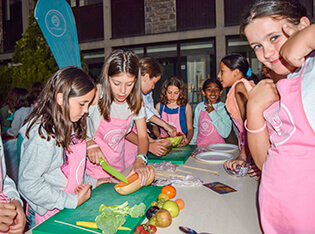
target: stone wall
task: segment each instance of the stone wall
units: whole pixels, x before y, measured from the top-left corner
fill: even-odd
[[[170,32],[176,31],[176,0],[146,0],[144,1],[145,7],[145,33],[148,34],[152,34]]]

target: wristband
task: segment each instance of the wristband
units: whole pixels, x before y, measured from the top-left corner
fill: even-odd
[[[255,130],[251,130],[247,128],[247,118],[244,123],[244,128],[245,128],[247,132],[254,134],[260,133],[266,129],[266,121],[264,124],[260,129]]]
[[[89,146],[85,149],[89,150],[90,149],[99,147],[99,145],[95,144]]]
[[[247,159],[243,156],[239,155],[238,157],[242,158],[246,161],[244,162],[247,162]]]
[[[147,165],[148,157],[144,154],[139,154],[136,156],[136,160],[138,157],[141,157],[144,162],[145,165]]]

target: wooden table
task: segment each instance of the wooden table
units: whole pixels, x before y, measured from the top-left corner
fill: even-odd
[[[223,167],[223,163],[205,163],[191,157],[183,165],[179,165],[178,169],[188,172],[192,172],[192,174],[197,176],[206,183],[215,182],[217,181],[229,185],[238,191],[226,194],[219,194],[204,186],[189,187],[175,186],[177,190],[177,194],[175,198],[182,198],[185,203],[185,207],[180,213],[178,217],[174,218],[170,227],[166,228],[158,228],[158,234],[172,234],[181,233],[178,228],[180,226],[190,227],[199,232],[208,232],[214,234],[248,234],[252,234],[261,233],[259,222],[257,207],[257,193],[258,183],[255,179],[248,176],[239,178],[235,178],[227,174]],[[217,174],[185,167],[184,165],[209,170],[218,171]],[[176,174],[184,176],[189,173],[178,171],[171,174]],[[237,156],[238,152],[232,152],[233,156]],[[26,233],[32,233],[31,230]],[[144,222],[148,221],[145,218]],[[123,231],[127,234],[129,232]]]

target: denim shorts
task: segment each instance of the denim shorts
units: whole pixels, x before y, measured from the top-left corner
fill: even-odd
[[[35,215],[35,211],[29,206],[27,217],[29,225],[28,229],[31,229],[36,226]]]

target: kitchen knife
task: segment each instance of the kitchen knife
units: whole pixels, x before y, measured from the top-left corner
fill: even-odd
[[[112,167],[106,164],[103,160],[103,159],[100,158],[99,161],[100,159],[100,164],[104,170],[118,179],[126,183],[127,184],[129,183],[125,176],[118,171]]]

